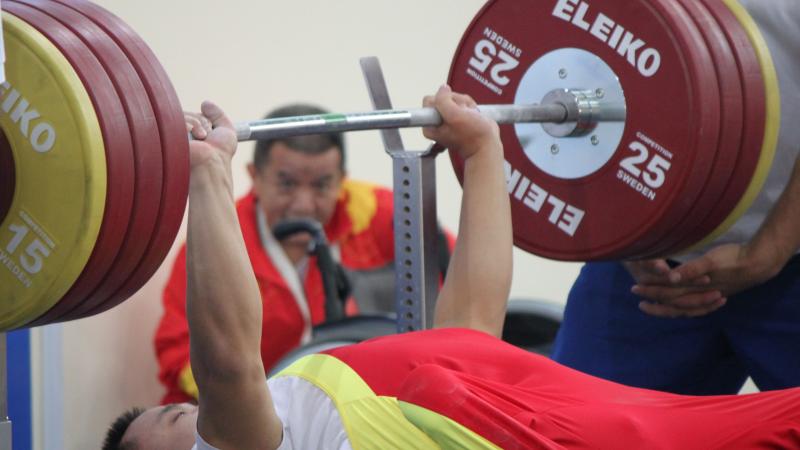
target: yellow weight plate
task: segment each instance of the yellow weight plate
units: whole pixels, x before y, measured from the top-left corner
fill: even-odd
[[[731,10],[746,33],[757,55],[765,86],[765,125],[763,141],[757,164],[749,184],[741,198],[732,211],[718,227],[692,249],[702,248],[716,239],[727,231],[732,225],[738,221],[754,202],[767,178],[774,158],[779,134],[780,122],[780,90],[777,74],[770,51],[764,38],[755,22],[744,7],[736,0],[723,0],[724,4]]]
[[[104,144],[98,119],[89,96],[75,71],[59,51],[35,29],[14,16],[4,12],[2,16],[7,59],[5,67],[7,82],[0,87],[0,125],[12,148],[16,178],[12,203],[0,227],[0,331],[18,327],[43,314],[61,298],[81,273],[92,251],[102,222],[107,184]]]

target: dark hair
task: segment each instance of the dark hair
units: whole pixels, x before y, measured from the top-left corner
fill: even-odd
[[[132,408],[121,415],[114,421],[107,431],[102,450],[136,450],[136,444],[131,442],[126,443],[122,443],[122,439],[131,423],[142,414],[145,410],[141,408]]]
[[[314,155],[324,153],[334,146],[340,154],[340,167],[344,172],[345,164],[345,153],[344,136],[340,133],[332,133],[263,140],[257,141],[252,162],[258,170],[268,163],[270,151],[274,143],[281,142],[291,149],[302,153]],[[267,119],[296,116],[327,114],[327,110],[314,105],[299,104],[289,104],[278,108],[268,113],[264,118]]]

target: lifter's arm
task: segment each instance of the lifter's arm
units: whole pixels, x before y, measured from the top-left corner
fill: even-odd
[[[207,102],[202,105],[203,116],[213,125],[213,130],[197,121],[193,134],[196,139],[190,143],[191,168],[187,241],[187,315],[189,324],[191,365],[200,392],[199,400],[198,432],[210,444],[221,449],[275,449],[280,443],[283,428],[277,416],[266,384],[260,349],[262,313],[260,295],[240,230],[232,193],[231,159],[236,148],[236,138],[232,123],[216,105]]]
[[[458,153],[464,159],[463,190],[458,236],[444,284],[438,298],[434,322],[434,327],[464,327],[477,329],[499,337],[502,331],[512,274],[512,234],[510,206],[503,169],[503,151],[497,124],[477,113],[476,104],[469,96],[452,93],[446,85],[433,97],[425,97],[424,106],[435,106],[443,117],[444,125],[424,130],[425,136]]]

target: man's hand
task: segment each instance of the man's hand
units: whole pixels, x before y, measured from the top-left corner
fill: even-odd
[[[476,102],[469,96],[465,94],[453,93],[449,86],[443,85],[434,96],[426,96],[423,100],[423,107],[436,107],[443,119],[443,124],[437,127],[427,127],[423,129],[424,136],[458,153],[465,160],[481,149],[490,148],[496,148],[499,141],[499,129],[497,124],[479,113]]]
[[[800,157],[796,162],[788,184],[753,238],[747,244],[727,244],[713,248],[700,257],[685,263],[671,270],[667,270],[665,262],[644,262],[625,264],[638,283],[631,291],[649,300],[640,304],[640,309],[649,314],[666,317],[695,316],[707,314],[723,306],[726,297],[763,283],[777,275],[800,247],[800,177]]]
[[[220,108],[214,103],[207,101],[201,105],[201,113],[184,112],[187,130],[193,138],[190,142],[190,165],[192,169],[213,161],[229,164],[237,145],[236,135],[233,124]]]
[[[653,260],[630,262],[625,264],[638,283],[632,287],[632,292],[646,299],[640,305],[640,310],[652,315],[664,317],[695,317],[708,314],[724,306],[727,297],[767,281],[777,273],[782,265],[776,265],[771,258],[759,257],[748,245],[726,244],[714,248],[698,258],[688,261],[673,269],[669,268],[664,260]]]

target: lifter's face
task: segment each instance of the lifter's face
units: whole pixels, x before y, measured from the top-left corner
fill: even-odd
[[[260,169],[250,164],[249,169],[255,192],[266,215],[270,229],[281,221],[291,219],[313,219],[324,225],[330,220],[334,212],[344,176],[341,166],[341,155],[335,146],[324,152],[312,155],[293,150],[281,142],[276,142],[271,149],[266,163]],[[311,237],[301,232],[289,239],[284,244],[307,247]]]
[[[157,450],[190,450],[195,442],[195,434],[198,408],[188,403],[181,403],[151,408],[145,411],[130,424],[123,438],[123,442],[136,442],[139,448]]]

